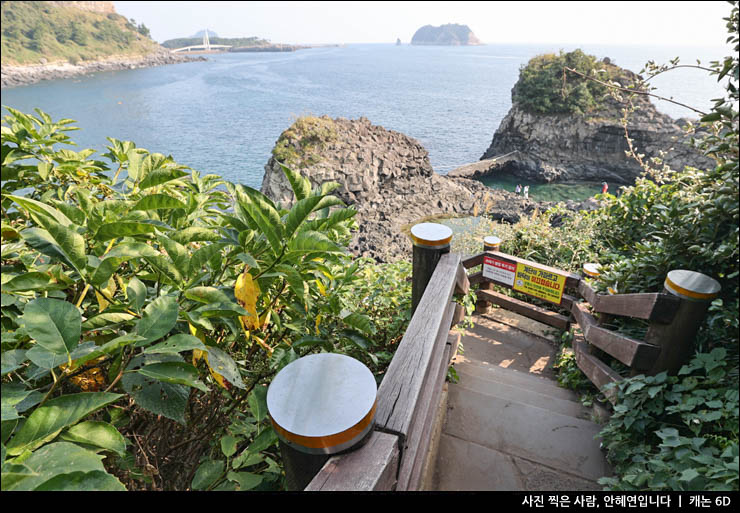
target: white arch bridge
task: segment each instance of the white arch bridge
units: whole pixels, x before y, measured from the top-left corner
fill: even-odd
[[[232,45],[220,45],[210,44],[208,34],[208,30],[205,28],[202,45],[194,45],[171,50],[172,53],[178,53],[194,51],[202,51],[221,50],[225,50],[232,47]]]

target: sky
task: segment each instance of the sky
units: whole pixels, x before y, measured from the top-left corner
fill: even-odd
[[[417,29],[425,25],[466,24],[483,43],[538,43],[671,46],[726,46],[727,33],[723,17],[729,16],[730,6],[726,1],[641,1],[570,1],[558,2],[538,1],[518,2],[340,2],[132,1],[114,1],[117,12],[147,26],[153,38],[160,43],[171,38],[190,36],[207,27],[222,37],[260,37],[276,43],[303,44],[395,43],[397,37],[407,44]]]

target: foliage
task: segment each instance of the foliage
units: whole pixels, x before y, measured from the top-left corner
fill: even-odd
[[[108,152],[95,160],[93,150],[57,149],[58,144],[71,144],[72,119],[54,121],[40,110],[32,116],[10,108],[2,129],[2,305],[3,489],[123,487],[181,489],[272,489],[281,487],[282,478],[275,434],[265,414],[265,384],[285,365],[311,351],[338,351],[358,357],[381,373],[405,324],[398,312],[407,308],[407,267],[381,269],[363,261],[351,264],[346,248],[355,213],[330,193],[338,184],[328,184],[312,189],[308,180],[288,168],[283,169],[297,200],[290,210],[280,208],[258,191],[190,170],[167,156],[137,148],[133,142],[109,139]]]
[[[665,372],[654,376],[636,376],[617,383],[618,398],[613,415],[601,434],[616,476],[599,480],[609,490],[738,490],[738,384],[728,377],[730,367],[725,349],[718,348],[709,353],[699,354],[680,370],[678,376],[667,376]]]
[[[148,29],[142,25],[138,28],[132,27],[125,17],[112,13],[106,14],[81,10],[70,6],[64,6],[59,2],[54,4],[47,2],[2,2],[0,9],[3,29],[1,40],[3,64],[37,64],[43,57],[49,61],[62,60],[75,62],[119,54],[134,55],[142,55],[154,51],[158,46],[148,36]]]
[[[540,114],[572,114],[583,115],[602,106],[602,98],[607,92],[607,88],[595,82],[587,81],[564,81],[564,67],[568,67],[586,75],[607,79],[619,76],[620,72],[619,68],[605,61],[598,61],[595,57],[588,55],[578,49],[564,54],[562,50],[557,54],[548,54],[536,56],[520,69],[520,76],[512,91],[512,102],[520,106],[528,112]]]
[[[313,116],[301,116],[290,127],[281,134],[272,151],[274,158],[287,166],[300,169],[308,167],[321,161],[320,151],[325,149],[326,145],[336,139],[337,135],[336,127],[332,119],[327,116],[317,117]]]

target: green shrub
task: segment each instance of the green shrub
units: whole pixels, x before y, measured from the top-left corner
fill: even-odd
[[[534,57],[527,64],[521,68],[519,78],[512,91],[512,102],[529,112],[541,114],[575,114],[582,115],[599,108],[603,104],[602,98],[607,92],[606,87],[591,81],[573,80],[565,80],[564,67],[569,67],[587,75],[595,76],[598,72],[600,79],[608,79],[618,74],[618,67],[598,61],[595,57],[588,55],[578,49],[571,52],[565,53],[561,50],[559,54],[547,54]]]

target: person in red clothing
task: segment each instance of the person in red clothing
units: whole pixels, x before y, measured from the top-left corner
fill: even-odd
[[[607,182],[602,182],[602,188],[601,192],[602,194],[606,194],[608,190],[608,186]]]

